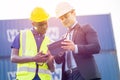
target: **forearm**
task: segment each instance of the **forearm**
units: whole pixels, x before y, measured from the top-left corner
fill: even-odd
[[[25,63],[30,62],[34,62],[34,61],[33,57],[28,56],[30,57],[26,56],[28,57],[24,56],[19,56],[13,55],[15,56],[11,56],[11,61],[15,63]]]
[[[55,61],[57,64],[61,64],[64,60],[64,56],[60,56],[58,55],[54,57]]]
[[[99,53],[100,49],[100,45],[98,44],[90,44],[88,45],[78,45],[78,53],[83,54],[94,54]]]
[[[28,56],[19,56],[19,50],[15,48],[12,48],[11,53],[11,61],[15,63],[21,63],[34,62],[34,57]]]
[[[47,63],[48,67],[51,72],[54,72],[55,70],[54,58],[52,58],[48,60]]]

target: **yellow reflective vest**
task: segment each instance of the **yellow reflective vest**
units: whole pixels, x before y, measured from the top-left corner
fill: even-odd
[[[19,56],[35,56],[37,53],[37,46],[33,35],[31,31],[32,30],[24,30],[20,32],[20,43]],[[29,62],[27,63],[21,63],[17,64],[17,71],[16,76],[17,80],[32,80],[34,78],[36,70],[36,63],[34,62]],[[45,63],[41,66],[39,66],[38,74],[41,79],[42,80],[51,80],[51,73],[49,69],[48,68],[48,67],[46,63]],[[47,47],[47,46],[50,42],[49,38],[45,36],[44,40],[42,42],[41,46],[39,50],[43,52],[43,53],[47,53],[48,48]]]

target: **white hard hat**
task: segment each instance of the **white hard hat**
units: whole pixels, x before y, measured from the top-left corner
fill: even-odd
[[[73,6],[72,6],[68,3],[66,2],[63,2],[59,3],[56,7],[56,17],[59,17],[65,14],[74,9]]]

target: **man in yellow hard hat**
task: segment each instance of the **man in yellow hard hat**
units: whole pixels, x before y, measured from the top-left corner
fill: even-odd
[[[69,3],[65,2],[60,2],[56,7],[56,15],[57,17],[66,28],[68,28],[68,31],[66,37],[66,41],[65,39],[62,43],[64,46],[61,47],[67,51],[62,55],[59,55],[55,57],[55,61],[59,64],[62,63],[62,80],[99,80],[101,79],[100,74],[97,67],[93,54],[98,54],[100,50],[100,45],[98,39],[97,33],[96,32],[89,24],[81,25],[78,22],[76,18],[76,13],[74,8]]]
[[[42,8],[41,7],[38,7],[34,8],[31,14],[30,19],[32,23],[33,27],[32,29],[28,30],[21,30],[19,34],[18,34],[14,40],[14,41],[11,47],[12,48],[11,53],[11,61],[17,63],[17,68],[16,79],[19,80],[51,80],[51,72],[55,71],[54,70],[54,63],[53,58],[49,52],[47,46],[50,42],[50,39],[46,36],[45,35],[46,31],[48,27],[48,22],[49,16],[47,12]]]

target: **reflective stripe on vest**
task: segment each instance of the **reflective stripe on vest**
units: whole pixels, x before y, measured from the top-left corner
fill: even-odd
[[[36,69],[34,68],[22,67],[21,67],[17,70],[20,71],[24,71],[35,72]],[[38,69],[40,70],[37,72],[41,73],[46,74],[50,74],[52,73],[48,70],[43,69]]]
[[[22,56],[24,56],[26,47],[26,31],[24,29],[22,32]]]

